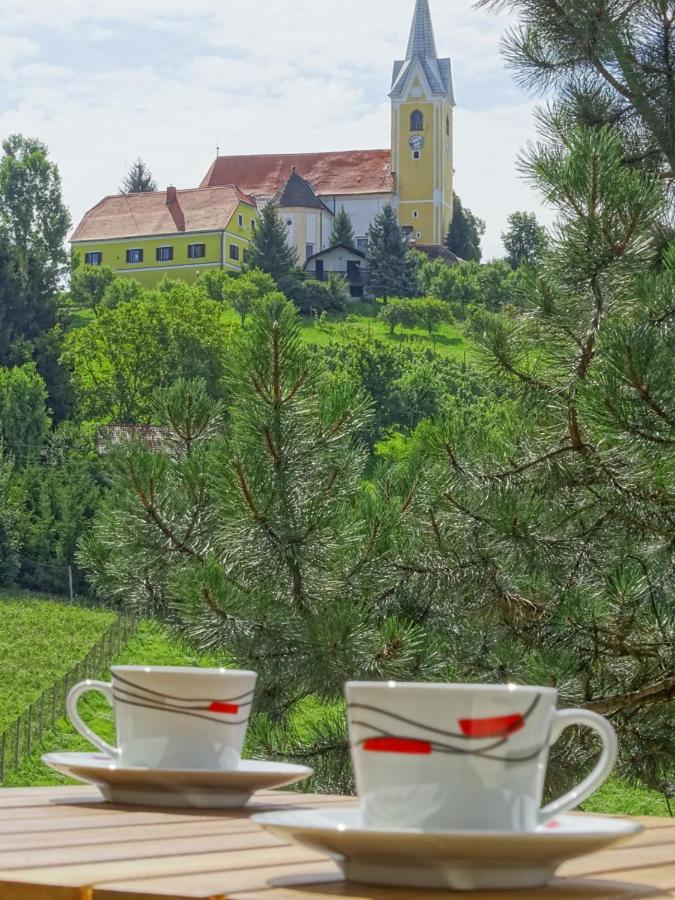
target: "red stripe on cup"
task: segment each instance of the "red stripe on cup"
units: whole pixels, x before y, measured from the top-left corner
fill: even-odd
[[[432,751],[430,742],[411,739],[388,737],[368,738],[363,744],[363,749],[372,752],[381,752],[407,754],[429,755]]]
[[[523,728],[525,724],[525,720],[522,715],[518,714],[490,718],[478,719],[464,719],[459,721],[460,726],[464,735],[469,737],[480,738],[488,738],[506,736],[515,732]]]
[[[236,714],[239,710],[239,706],[231,703],[214,701],[208,708],[210,712],[225,714]]]

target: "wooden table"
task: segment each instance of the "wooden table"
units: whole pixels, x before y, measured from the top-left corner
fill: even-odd
[[[0,900],[199,900],[328,900],[334,896],[360,900],[458,900],[498,900],[505,897],[604,900],[611,898],[675,898],[675,819],[642,818],[647,830],[629,844],[568,863],[560,871],[560,877],[550,888],[516,892],[459,894],[451,892],[369,887],[344,882],[332,861],[308,849],[284,844],[250,822],[249,812],[282,807],[343,806],[354,800],[278,792],[262,794],[245,810],[233,812],[135,809],[101,804],[97,790],[86,787],[0,789]]]

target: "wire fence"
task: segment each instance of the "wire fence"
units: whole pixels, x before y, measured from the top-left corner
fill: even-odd
[[[71,688],[80,681],[106,675],[111,663],[118,655],[136,629],[138,623],[136,619],[123,615],[114,622],[82,660],[50,687],[45,690],[0,736],[0,786],[4,783],[7,773],[16,771],[24,760],[30,757],[43,741],[45,736],[55,729],[57,721],[65,715],[67,697]]]

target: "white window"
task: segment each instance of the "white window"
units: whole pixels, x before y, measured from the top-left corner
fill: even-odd
[[[127,264],[139,264],[143,262],[144,256],[144,251],[141,249],[131,249],[126,251],[126,260]]]
[[[420,218],[419,217],[419,212],[418,210],[414,210],[412,214],[414,219]]]
[[[89,252],[85,253],[85,264],[93,266],[101,266],[103,259],[103,254],[99,250],[94,252]]]
[[[368,243],[367,237],[356,237],[356,249],[364,253],[367,249]]]
[[[205,257],[205,244],[194,244],[188,245],[188,259],[201,259]]]
[[[239,214],[238,217],[238,225],[243,228],[244,224],[243,214]]]
[[[240,256],[240,251],[238,246],[234,244],[230,244],[229,253],[230,259],[235,260],[239,260]]]
[[[413,153],[413,159],[416,160],[420,160],[421,158],[421,151],[419,150],[414,150]]]
[[[307,243],[306,246],[306,258],[308,259],[312,256],[314,255],[314,244],[312,243]]]
[[[418,240],[421,239],[422,235],[420,231],[417,231],[416,233],[416,237]]]
[[[172,260],[174,255],[173,248],[174,247],[168,246],[164,247],[158,247],[156,251],[156,262],[168,262]]]

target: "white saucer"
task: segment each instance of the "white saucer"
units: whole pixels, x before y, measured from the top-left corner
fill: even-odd
[[[93,784],[98,787],[105,800],[115,803],[129,805],[210,808],[234,808],[244,806],[254,791],[283,787],[305,779],[313,774],[311,768],[283,763],[243,760],[236,771],[200,770],[161,770],[137,767],[124,767],[102,753],[47,753],[43,758],[44,763],[61,774]]]
[[[562,815],[532,833],[451,831],[432,833],[409,829],[380,829],[363,825],[358,808],[337,809],[333,808],[275,812],[253,815],[252,820],[285,841],[291,840],[333,856],[348,880],[370,884],[458,890],[489,890],[530,888],[545,885],[562,862],[626,840],[643,829],[640,825],[625,820],[600,817]]]

